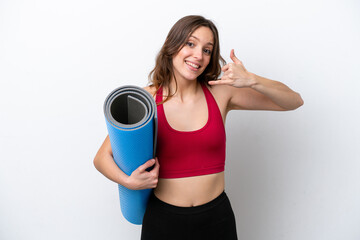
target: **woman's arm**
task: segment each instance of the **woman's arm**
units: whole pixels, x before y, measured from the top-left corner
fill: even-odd
[[[242,63],[234,54],[234,50],[232,50],[230,56],[233,62],[226,65],[222,68],[224,75],[218,80],[209,82],[210,85],[228,85],[233,87],[227,87],[227,91],[230,96],[228,105],[229,109],[266,110],[276,110],[278,111],[293,110],[303,105],[303,101],[300,95],[292,90],[283,83],[262,77],[247,71]]]
[[[262,94],[269,99],[274,103],[284,110],[293,110],[303,105],[303,101],[299,93],[292,90],[284,84],[280,82],[272,80],[253,74],[252,75],[253,80],[254,84],[250,87],[254,90]]]
[[[138,168],[129,176],[122,171],[116,164],[113,158],[111,146],[109,137],[108,135],[100,148],[97,153],[94,159],[94,165],[96,169],[109,179],[130,189],[137,190],[143,189],[154,188],[157,186],[159,170],[159,164],[157,158],[149,160]],[[150,172],[146,171],[146,169],[154,165],[155,164],[154,168]]]

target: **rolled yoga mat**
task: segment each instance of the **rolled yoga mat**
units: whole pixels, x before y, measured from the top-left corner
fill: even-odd
[[[154,157],[156,148],[157,126],[157,120],[156,103],[150,93],[140,87],[127,85],[116,89],[109,94],[106,99],[104,105],[104,112],[113,154],[114,159],[116,163],[123,172],[129,175],[141,165]],[[126,220],[134,224],[141,224],[152,189],[138,190],[131,190],[119,184],[119,191],[121,211]]]

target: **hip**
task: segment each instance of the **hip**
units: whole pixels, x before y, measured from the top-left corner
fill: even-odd
[[[213,240],[211,239],[233,240],[237,239],[235,217],[229,200],[225,192],[222,192],[219,196],[207,203],[193,207],[181,207],[172,205],[162,201],[153,194],[150,198],[148,206],[144,217],[142,229],[142,239],[145,240],[155,239],[159,240],[164,239],[179,239],[183,240],[190,239],[204,239]]]

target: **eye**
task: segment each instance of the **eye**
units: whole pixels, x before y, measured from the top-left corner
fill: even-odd
[[[186,45],[190,47],[193,47],[194,45],[194,43],[190,42],[186,42]]]
[[[209,49],[204,49],[204,53],[208,55],[211,55],[212,51]]]

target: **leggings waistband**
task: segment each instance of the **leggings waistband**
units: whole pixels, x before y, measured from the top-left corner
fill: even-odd
[[[152,207],[157,208],[160,210],[168,211],[177,214],[191,214],[204,212],[212,208],[217,206],[223,202],[225,200],[229,198],[227,196],[224,190],[219,196],[209,202],[202,205],[200,205],[192,207],[184,207],[172,205],[161,200],[155,196],[154,192],[151,194],[149,202],[152,206]]]

